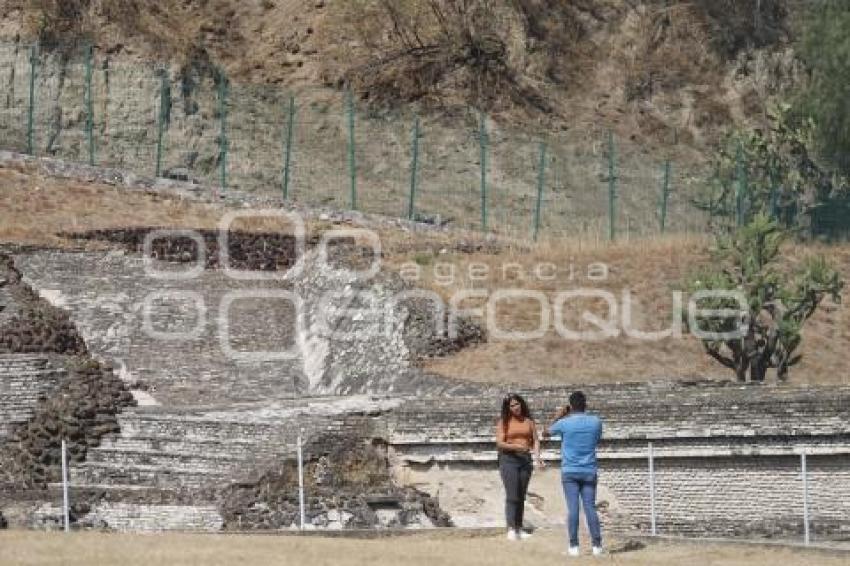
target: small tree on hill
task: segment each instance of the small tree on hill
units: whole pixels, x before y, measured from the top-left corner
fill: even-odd
[[[812,216],[816,208],[836,198],[845,197],[850,193],[850,181],[844,176],[819,163],[814,150],[816,126],[814,120],[799,118],[789,104],[775,104],[768,110],[769,127],[737,130],[727,136],[713,157],[710,177],[701,192],[692,200],[695,206],[709,213],[715,226],[729,230],[748,223],[759,214],[767,215],[805,237],[811,230]]]
[[[701,331],[736,336],[723,339],[703,339],[704,350],[717,361],[734,371],[739,381],[763,382],[769,369],[775,368],[778,380],[787,380],[790,368],[801,360],[802,355],[795,353],[801,342],[801,331],[804,324],[815,312],[827,295],[839,303],[844,282],[823,256],[809,258],[794,270],[782,258],[781,247],[788,234],[780,226],[765,215],[760,214],[729,237],[719,236],[712,266],[692,276],[688,284],[689,291],[737,291],[746,299],[746,309],[734,298],[726,296],[711,298],[698,302],[701,309],[726,309],[737,312],[739,316],[723,317],[696,316],[694,321]]]
[[[818,149],[831,164],[850,175],[850,106],[847,102],[850,95],[850,34],[846,33],[850,25],[850,3],[845,0],[822,0],[810,3],[803,13],[803,33],[797,49],[808,70],[809,80],[798,101],[801,110],[813,116],[817,124],[816,137]]]

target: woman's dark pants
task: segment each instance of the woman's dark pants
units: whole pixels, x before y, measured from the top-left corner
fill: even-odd
[[[499,468],[506,495],[506,506],[505,510],[507,527],[519,530],[523,525],[523,514],[525,500],[533,468],[530,454],[520,454],[499,452]]]

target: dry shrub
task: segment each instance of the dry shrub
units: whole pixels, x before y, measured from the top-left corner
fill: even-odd
[[[626,3],[610,0],[353,0],[337,7],[335,29],[351,29],[358,40],[355,48],[346,47],[342,57],[349,65],[340,82],[348,82],[366,98],[398,104],[422,99],[457,100],[490,109],[507,104],[549,111],[544,89],[568,87],[587,81],[602,58],[599,53],[610,47],[610,58],[624,66],[626,100],[651,98],[654,92],[674,91],[690,84],[716,84],[725,62],[743,48],[769,46],[784,37],[787,14],[783,0],[717,0],[673,1],[648,0]]]
[[[571,2],[564,2],[560,0],[514,0],[514,4],[523,21],[527,47],[531,57],[538,55],[542,64],[543,77],[556,84],[568,86],[579,79],[579,75],[587,72],[595,57],[599,55],[597,47],[591,39],[592,33],[596,27],[604,25],[608,21],[618,18],[623,7],[595,0],[575,0]]]
[[[28,34],[36,37],[45,49],[71,53],[78,46],[97,42],[103,35],[104,22],[115,28],[121,41],[126,41],[132,37],[143,37],[152,45],[172,55],[186,51],[192,34],[187,31],[195,24],[181,15],[181,3],[174,0],[32,0],[23,4],[25,16],[25,27]]]
[[[734,57],[738,52],[748,48],[759,48],[774,44],[788,37],[789,33],[788,24],[789,4],[788,0],[693,0],[695,15],[703,18],[707,25],[712,47],[717,53],[726,58]]]
[[[688,84],[704,83],[708,74],[719,67],[719,61],[711,49],[708,31],[703,20],[695,17],[691,5],[681,3],[662,7],[644,5],[635,10],[633,18],[625,24],[625,37],[631,38],[621,48],[622,57],[625,67],[625,100],[651,99],[654,93],[678,89]]]
[[[78,39],[85,35],[88,27],[87,22],[91,0],[32,0],[27,6],[28,10],[27,17],[28,25],[43,45],[52,46],[66,42],[69,38]]]
[[[342,79],[367,98],[380,104],[392,105],[424,99],[442,104],[453,96],[460,96],[458,102],[489,108],[495,107],[504,99],[544,107],[543,97],[521,79],[509,61],[509,45],[522,35],[523,21],[505,2],[494,0],[357,0],[340,7],[336,16],[358,36],[363,52],[348,54],[350,66]]]

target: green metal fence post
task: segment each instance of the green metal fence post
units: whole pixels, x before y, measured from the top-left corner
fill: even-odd
[[[670,186],[671,168],[671,162],[669,159],[665,161],[664,170],[664,177],[662,191],[660,218],[660,232],[664,235],[666,228],[666,222],[668,210],[669,190]]]
[[[90,43],[87,48],[85,68],[86,76],[86,91],[85,95],[86,113],[86,136],[88,148],[88,157],[89,165],[93,166],[95,162],[94,155],[94,143],[93,130],[94,120],[93,83],[93,60],[94,54],[93,47]]]
[[[616,237],[616,210],[617,188],[615,144],[613,132],[609,130],[608,149],[608,179],[609,189],[608,193],[609,209],[609,240],[614,241]]]
[[[30,48],[30,71],[29,94],[28,106],[27,127],[27,153],[30,155],[35,155],[34,140],[34,119],[36,95],[36,79],[38,55],[38,46],[33,44]]]
[[[293,141],[294,122],[296,109],[295,104],[295,98],[293,94],[289,98],[288,115],[286,133],[285,156],[283,183],[283,199],[287,200],[289,196],[289,187],[291,176],[292,139]]]
[[[352,210],[357,210],[356,166],[355,141],[355,109],[353,95],[350,89],[347,92],[347,102],[348,134],[348,160],[350,180],[350,206]]]
[[[226,125],[227,120],[228,88],[228,81],[223,71],[219,71],[219,105],[220,127],[220,184],[222,191],[227,191],[227,165],[228,143]]]
[[[166,68],[159,69],[160,77],[160,100],[158,116],[157,150],[156,155],[156,177],[160,177],[162,172],[162,166],[164,139],[166,129],[166,125],[169,121],[171,100],[170,87],[170,79]]]
[[[482,231],[487,231],[487,177],[486,173],[487,169],[487,154],[488,136],[486,126],[486,117],[483,111],[480,111],[479,120],[479,135],[480,157],[480,185],[481,207],[481,227]]]
[[[539,160],[537,184],[537,195],[534,218],[533,236],[533,240],[537,241],[539,232],[542,202],[545,181],[546,159],[547,146],[545,142],[541,142],[539,146]]]
[[[412,142],[410,189],[407,215],[408,219],[413,220],[415,215],[415,200],[417,180],[420,130],[420,120],[417,115],[414,122]]]
[[[777,175],[775,165],[771,164],[770,166],[769,175],[771,185],[770,200],[770,216],[773,221],[779,220],[778,188]]]
[[[745,169],[744,165],[743,146],[739,140],[737,147],[736,154],[736,183],[735,200],[736,224],[739,228],[744,223],[743,212],[743,199],[746,188]]]

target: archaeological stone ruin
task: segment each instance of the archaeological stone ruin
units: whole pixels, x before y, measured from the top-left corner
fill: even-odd
[[[304,439],[306,527],[328,530],[502,526],[503,504],[493,441],[501,396],[515,387],[482,385],[428,373],[419,363],[424,357],[444,355],[488,338],[474,320],[462,320],[460,335],[450,338],[437,322],[439,315],[395,274],[381,271],[366,279],[351,274],[370,262],[354,242],[338,242],[325,257],[311,238],[297,261],[288,240],[273,235],[232,233],[231,268],[270,276],[245,281],[223,268],[214,235],[196,231],[194,237],[150,227],[70,234],[68,238],[105,244],[102,251],[15,248],[0,256],[0,526],[44,529],[61,525],[60,441],[67,440],[70,460],[70,516],[73,528],[143,531],[183,530],[228,531],[295,529],[299,524],[296,453],[299,434]],[[806,454],[809,510],[814,537],[845,540],[850,534],[850,388],[754,385],[698,380],[631,383],[625,375],[619,384],[566,383],[560,387],[521,389],[543,423],[576,387],[583,389],[606,424],[601,448],[600,511],[606,530],[625,533],[649,532],[651,492],[660,534],[796,538],[803,532],[801,454]],[[564,511],[557,467],[558,443],[544,444],[547,467],[532,479],[526,520],[536,527],[563,525]],[[651,445],[655,484],[650,485],[648,462]],[[390,297],[411,292],[390,308]],[[304,301],[300,310],[293,308],[293,295]],[[154,254],[143,254],[146,239]]]

